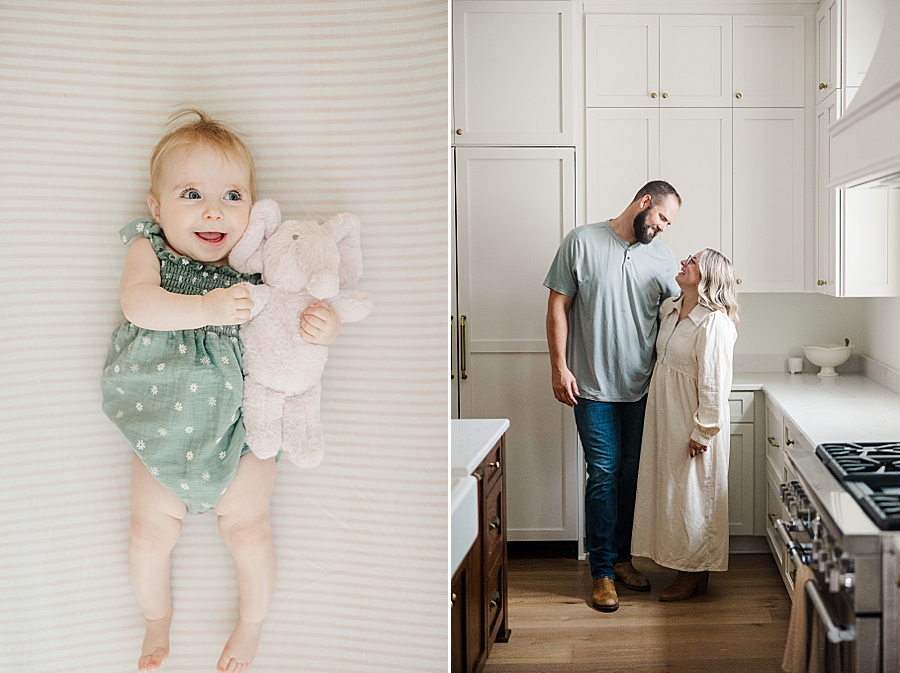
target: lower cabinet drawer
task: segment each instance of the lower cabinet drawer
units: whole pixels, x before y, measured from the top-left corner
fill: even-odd
[[[502,564],[499,564],[492,569],[487,579],[485,596],[488,603],[488,647],[491,647],[496,638],[499,627],[506,608],[503,595],[504,577],[505,569]]]
[[[486,568],[491,568],[502,558],[506,540],[504,535],[505,527],[502,518],[504,514],[502,505],[503,501],[502,483],[498,482],[485,498],[485,518],[484,522],[485,550],[485,559],[484,564]]]

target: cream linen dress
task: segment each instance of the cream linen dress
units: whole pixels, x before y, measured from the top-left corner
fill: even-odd
[[[660,308],[660,325],[657,341],[657,360],[649,389],[642,443],[634,521],[632,551],[633,555],[649,557],[662,566],[688,572],[727,570],[729,545],[727,486],[730,442],[728,397],[731,389],[733,348],[737,335],[734,325],[725,313],[698,306],[678,324],[681,297],[667,299]],[[689,454],[689,439],[708,446],[708,450],[693,458]]]

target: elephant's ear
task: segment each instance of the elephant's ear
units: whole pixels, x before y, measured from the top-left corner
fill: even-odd
[[[263,273],[262,250],[266,241],[281,223],[281,216],[279,207],[274,200],[260,200],[252,207],[247,230],[232,250],[229,256],[229,265],[236,270],[245,273]]]
[[[352,213],[339,213],[323,224],[336,241],[340,257],[338,272],[339,286],[344,286],[355,282],[361,277],[363,269],[360,238],[360,222]]]

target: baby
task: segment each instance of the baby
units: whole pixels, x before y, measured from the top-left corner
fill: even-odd
[[[260,460],[247,448],[241,413],[243,382],[239,325],[249,318],[253,304],[245,283],[260,283],[259,276],[243,275],[226,265],[228,254],[244,233],[255,196],[255,170],[251,154],[238,135],[200,111],[189,109],[175,116],[196,115],[161,138],[151,157],[151,187],[147,200],[153,220],[136,220],[120,232],[123,242],[139,237],[128,251],[118,293],[126,320],[115,330],[102,379],[103,411],[119,428],[134,448],[129,546],[129,569],[134,591],[147,621],[138,670],[157,671],[168,656],[172,605],[170,586],[170,557],[186,513],[216,512],[219,530],[235,561],[240,595],[239,619],[217,663],[218,672],[239,673],[247,669],[255,656],[263,622],[274,596],[275,558],[270,532],[270,500],[276,473],[275,459]],[[297,328],[302,340],[327,346],[340,328],[337,315],[322,301],[306,309]]]

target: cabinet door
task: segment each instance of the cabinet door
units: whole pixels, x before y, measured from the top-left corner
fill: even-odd
[[[816,15],[816,33],[817,105],[823,101],[840,86],[840,55],[841,51],[840,42],[840,6],[837,0],[830,0],[822,4]]]
[[[585,19],[585,106],[590,107],[659,107],[659,16],[600,15],[586,14]]]
[[[733,16],[734,38],[734,107],[744,108],[755,107],[804,107],[804,18],[799,16]]]
[[[728,481],[729,535],[753,535],[754,467],[754,428],[752,424],[731,424]]]
[[[452,2],[453,22],[453,91],[454,143],[469,145],[574,145],[572,23],[572,3],[551,1],[458,1]]]
[[[900,189],[857,189],[841,190],[842,232],[843,237],[842,256],[843,296],[872,297],[900,295]]]
[[[733,143],[733,260],[740,291],[803,292],[804,234],[804,186],[803,109],[746,109],[734,110]]]
[[[632,200],[635,194],[645,183],[660,177],[659,146],[659,109],[592,109],[586,111],[586,132],[587,222],[595,222],[610,219],[619,215]]]
[[[659,77],[660,107],[731,107],[732,89],[732,20],[730,16],[664,16],[660,17]]]
[[[564,235],[574,227],[574,149],[568,148],[456,148],[456,194],[459,313],[467,318],[466,342],[459,346],[465,355],[467,378],[460,380],[460,415],[464,418],[508,418],[506,477],[509,540],[575,540],[578,499],[576,465],[577,442],[571,410],[553,398],[545,326],[548,292],[542,282]]]
[[[677,217],[672,225],[666,229],[663,238],[680,260],[706,247],[714,248],[732,258],[732,109],[660,109],[660,177],[670,182],[678,191],[683,201]]]
[[[816,279],[818,292],[832,296],[841,296],[840,262],[839,258],[841,231],[839,216],[839,201],[843,190],[829,189],[828,185],[830,180],[829,163],[830,136],[827,127],[836,120],[838,115],[841,91],[836,91],[816,108],[816,179],[815,183],[816,219]]]

